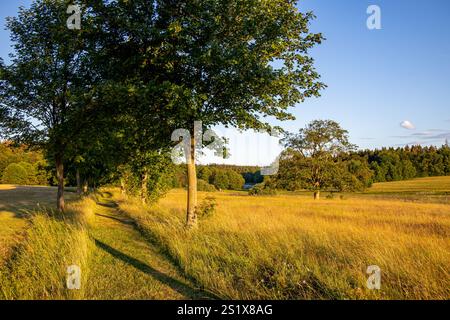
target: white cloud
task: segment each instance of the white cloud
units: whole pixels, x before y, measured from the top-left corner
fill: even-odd
[[[411,130],[415,129],[415,127],[410,121],[406,120],[402,122],[401,121],[400,126],[406,129]]]

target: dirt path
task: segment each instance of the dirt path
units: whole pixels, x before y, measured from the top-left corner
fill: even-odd
[[[176,267],[168,261],[166,257],[155,247],[146,241],[135,227],[134,223],[119,211],[116,205],[106,193],[97,204],[94,218],[90,225],[90,233],[96,243],[92,253],[86,290],[86,299],[196,299],[209,298],[206,294],[195,288],[188,280],[184,278]]]

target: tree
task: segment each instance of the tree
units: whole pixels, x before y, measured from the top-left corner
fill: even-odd
[[[320,199],[320,191],[331,186],[336,185],[336,177],[342,176],[342,168],[339,159],[340,154],[353,150],[357,147],[350,143],[348,137],[348,131],[342,129],[337,122],[330,120],[314,120],[304,128],[300,129],[298,134],[288,134],[284,140],[285,146],[289,149],[283,156],[281,160],[287,170],[293,170],[294,179],[301,183],[308,189],[314,191],[314,199]]]
[[[217,168],[215,168],[210,178],[210,183],[220,190],[225,190],[229,188],[230,183],[229,179],[229,175],[227,174],[226,170]]]
[[[66,23],[68,16],[66,12],[67,8],[65,1],[36,0],[29,9],[19,8],[18,17],[8,19],[7,26],[11,33],[11,38],[14,43],[14,51],[11,65],[6,66],[2,63],[0,67],[0,126],[8,137],[14,140],[42,147],[55,165],[58,180],[57,207],[59,211],[64,211],[64,166],[66,149],[72,144],[76,135],[86,124],[85,110],[92,105],[77,102],[81,92],[86,95],[89,87],[87,83],[89,79],[84,63],[88,56],[83,44],[81,30],[68,30]],[[88,26],[84,25],[84,33]]]
[[[28,174],[25,168],[24,169],[21,165],[14,163],[7,166],[3,173],[2,179],[2,183],[6,184],[10,184],[23,185],[27,184],[28,178]]]
[[[228,178],[229,184],[227,189],[234,190],[241,190],[243,187],[245,183],[245,179],[242,176],[242,175],[234,171],[235,170],[228,169],[226,172],[228,176]]]
[[[26,182],[27,185],[33,185],[37,184],[37,180],[36,178],[37,174],[35,166],[27,162],[23,161],[19,163],[18,164],[23,168],[24,168],[27,173],[27,177]]]
[[[318,81],[319,76],[313,67],[313,60],[307,51],[323,40],[322,35],[311,33],[308,28],[314,14],[298,12],[295,0],[243,0],[214,1],[206,0],[154,1],[137,0],[132,2],[124,1],[113,2],[95,7],[103,21],[102,30],[108,30],[107,34],[100,36],[104,41],[104,58],[99,60],[115,68],[105,67],[118,89],[113,94],[114,98],[120,91],[129,95],[123,112],[132,119],[139,137],[143,142],[135,146],[140,155],[164,148],[171,144],[171,133],[176,129],[186,129],[189,133],[189,151],[187,155],[188,189],[186,224],[193,227],[196,223],[197,189],[196,162],[202,133],[216,124],[241,128],[272,129],[262,118],[270,116],[279,120],[290,120],[295,118],[286,110],[309,97],[317,96],[324,85]],[[195,121],[202,121],[202,132],[195,132]]]
[[[196,147],[199,137],[194,126],[194,121],[202,121],[204,130],[218,124],[246,129],[272,129],[270,125],[262,120],[262,117],[271,116],[279,120],[290,120],[295,118],[286,110],[307,98],[319,95],[319,90],[324,87],[313,67],[313,60],[308,54],[308,50],[323,40],[322,35],[310,33],[309,24],[313,17],[313,13],[301,13],[296,7],[296,0],[273,0],[269,1],[249,0],[217,1],[195,0],[187,1],[165,2],[159,6],[157,28],[164,29],[162,43],[171,45],[164,45],[158,60],[159,65],[164,65],[164,81],[170,82],[171,105],[177,105],[177,110],[173,117],[179,128],[185,128],[189,131],[191,150],[188,165],[188,189],[187,226],[193,226],[196,222],[197,193],[196,170]]]

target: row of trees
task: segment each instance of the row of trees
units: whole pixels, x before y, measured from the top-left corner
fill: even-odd
[[[0,129],[3,137],[32,146],[40,146],[45,152],[48,162],[54,166],[58,182],[57,208],[64,212],[64,181],[67,170],[74,171],[79,191],[83,182],[98,185],[114,179],[121,182],[124,190],[133,190],[146,199],[150,187],[159,185],[159,172],[153,170],[163,166],[174,143],[171,139],[173,130],[182,128],[185,145],[188,179],[187,226],[196,224],[197,189],[196,162],[201,139],[194,123],[200,120],[203,125],[201,134],[207,129],[218,124],[245,129],[273,129],[264,119],[268,116],[282,121],[294,118],[287,110],[309,97],[317,96],[323,87],[308,51],[323,40],[323,35],[309,32],[309,23],[314,17],[312,13],[302,13],[297,9],[295,0],[235,0],[221,1],[199,0],[146,0],[124,1],[91,0],[75,1],[81,8],[81,29],[67,27],[67,0],[35,0],[29,9],[21,8],[17,17],[9,19],[7,24],[14,46],[11,63],[7,65],[0,61]]]

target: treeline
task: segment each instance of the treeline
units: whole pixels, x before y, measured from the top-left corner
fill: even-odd
[[[374,183],[406,180],[415,178],[450,175],[450,147],[446,144],[440,147],[431,146],[425,147],[419,145],[394,148],[385,148],[373,150],[365,150],[354,152],[347,152],[341,153],[327,162],[319,164],[320,160],[309,157],[305,157],[295,151],[284,151],[280,161],[280,168],[278,174],[272,177],[267,177],[264,184],[258,187],[253,193],[269,194],[274,189],[293,191],[303,189],[310,189],[317,192],[324,191],[336,192],[349,191],[361,191],[369,187]],[[314,169],[318,172],[317,176],[314,175]]]
[[[344,129],[336,122],[332,120],[314,120],[295,134],[288,133],[283,141],[286,148],[279,157],[279,172],[274,176],[266,178],[264,182],[251,192],[251,194],[270,194],[273,190],[280,189],[292,191],[299,190],[309,190],[314,192],[314,197],[318,200],[321,191],[338,192],[347,192],[362,191],[376,182],[404,180],[420,177],[450,175],[450,148],[447,143],[439,148],[432,146],[428,147],[416,146],[400,148],[384,148],[380,150],[368,150],[356,151],[358,147],[349,142],[348,131]]]
[[[385,182],[412,179],[413,178],[450,175],[450,148],[447,143],[439,148],[434,146],[423,147],[419,145],[413,146],[407,146],[403,148],[384,148],[380,150],[366,150],[358,152],[357,155],[366,159],[373,173],[372,182]]]
[[[245,166],[225,165],[211,164],[209,165],[199,165],[197,172],[197,185],[199,191],[237,190],[242,190],[245,184],[253,184],[262,182],[263,178],[258,167],[252,166]],[[187,187],[187,171],[185,166],[175,166],[170,174],[171,178],[167,180],[171,182],[170,186],[173,188],[183,188]]]
[[[30,185],[46,185],[51,184],[52,174],[49,173],[48,164],[41,151],[29,151],[26,146],[16,146],[10,142],[0,142],[0,177],[1,183],[7,184]]]

